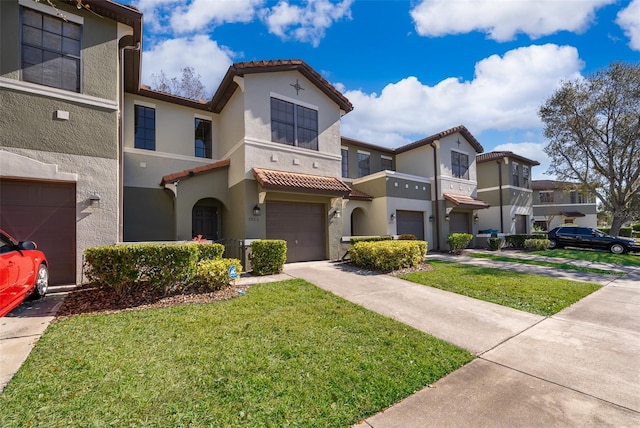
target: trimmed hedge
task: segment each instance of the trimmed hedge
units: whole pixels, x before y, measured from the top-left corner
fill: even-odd
[[[546,239],[546,234],[514,234],[505,236],[506,245],[513,248],[521,249],[525,248],[525,241],[528,239]]]
[[[489,250],[496,251],[501,249],[503,245],[503,241],[502,238],[495,237],[493,238],[489,238],[488,241],[488,246]]]
[[[447,238],[447,242],[450,248],[450,251],[454,253],[459,254],[466,248],[473,239],[473,235],[466,233],[452,233]]]
[[[427,242],[415,240],[407,240],[403,241],[361,242],[355,243],[350,250],[351,259],[354,264],[362,268],[387,272],[404,268],[415,267],[423,261],[427,251]]]
[[[397,239],[400,240],[417,240],[417,238],[415,235],[411,234],[400,234]]]
[[[524,242],[524,248],[528,250],[541,251],[547,250],[549,247],[549,243],[550,243],[549,239],[526,239]]]
[[[383,236],[361,237],[352,237],[350,238],[350,242],[352,245],[359,242],[371,242],[384,241],[393,240],[393,236],[385,235]]]
[[[201,260],[197,265],[194,278],[195,285],[196,285],[206,290],[219,290],[229,284],[232,280],[229,276],[228,272],[231,266],[235,265],[238,277],[239,277],[243,269],[239,259],[213,259]]]
[[[202,259],[210,259],[214,257],[221,257],[224,247],[219,244],[130,244],[126,245],[117,245],[89,248],[84,251],[86,267],[86,275],[89,280],[99,285],[113,287],[120,296],[130,291],[137,283],[148,282],[162,288],[165,294],[181,288],[193,279],[197,262]]]
[[[253,273],[260,275],[268,275],[282,272],[283,266],[286,261],[287,249],[286,241],[282,240],[258,240],[251,243],[251,253],[249,257],[251,264]]]

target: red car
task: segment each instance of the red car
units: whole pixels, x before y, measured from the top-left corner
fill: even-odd
[[[44,253],[38,250],[36,244],[31,241],[19,242],[0,228],[0,317],[4,316],[20,304],[31,295],[36,298],[44,297],[47,291],[49,282],[48,263]]]

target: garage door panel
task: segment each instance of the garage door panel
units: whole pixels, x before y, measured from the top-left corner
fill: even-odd
[[[76,217],[75,194],[75,183],[58,183],[1,179],[0,184],[0,227],[20,240],[32,240],[37,242],[38,246],[46,255],[49,261],[50,279],[51,284],[75,283],[76,277],[76,242],[75,221]]]
[[[282,239],[287,241],[287,262],[318,260],[325,259],[325,236],[324,205],[318,204],[275,202],[267,202],[267,239]]]
[[[416,211],[396,210],[397,234],[411,234],[420,240],[424,240],[424,214],[420,211]]]

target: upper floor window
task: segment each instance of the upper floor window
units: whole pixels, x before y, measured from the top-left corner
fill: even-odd
[[[21,44],[22,80],[38,84],[75,92],[80,92],[81,58],[81,44],[82,26],[77,23],[66,21],[57,17],[26,8],[22,8]]]
[[[366,176],[370,174],[370,154],[365,152],[358,152],[358,177],[362,177]]]
[[[554,192],[552,191],[540,191],[539,194],[539,199],[541,203],[545,203],[554,202]]]
[[[212,158],[212,121],[196,118],[195,121],[195,156],[203,158]]]
[[[155,150],[155,109],[153,108],[139,105],[135,105],[135,136],[134,147],[140,149]]]
[[[348,149],[342,147],[341,151],[341,155],[342,159],[341,158],[342,164],[342,177],[347,178],[349,177],[348,172]]]
[[[516,163],[512,163],[512,185],[516,187],[520,187],[520,165]]]
[[[522,173],[523,179],[523,187],[528,189],[529,187],[530,189],[530,167],[525,165],[523,165]]]
[[[271,98],[271,127],[272,141],[285,144],[314,150],[318,150],[318,111],[275,98]]]
[[[453,177],[469,179],[469,158],[468,154],[460,153],[462,152],[452,151],[451,153],[451,157],[452,173]]]
[[[393,170],[392,162],[392,158],[387,156],[382,156],[381,159],[381,168],[383,171],[386,170]]]

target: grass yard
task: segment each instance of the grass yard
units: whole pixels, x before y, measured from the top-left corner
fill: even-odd
[[[499,261],[509,262],[540,266],[553,267],[558,269],[573,270],[582,272],[613,275],[620,276],[625,276],[624,272],[612,270],[606,270],[595,268],[591,268],[573,265],[568,263],[558,262],[550,262],[546,261],[497,255],[484,253],[470,253],[469,256],[476,258],[484,258]]]
[[[429,261],[434,270],[413,272],[400,276],[404,279],[421,284],[483,300],[535,314],[547,316],[552,315],[567,307],[601,287],[596,284],[573,281],[484,267],[441,261]]]
[[[531,254],[544,256],[587,261],[613,264],[627,266],[640,266],[640,254],[622,254],[618,255],[603,251],[589,250],[559,249],[553,249],[555,250],[536,251],[531,253]]]
[[[222,302],[126,312],[108,315],[86,315],[70,317],[53,323],[40,340],[26,362],[0,396],[0,427],[134,426],[173,427],[346,427],[382,410],[474,359],[470,353],[337,297],[299,279],[251,287],[245,296]],[[437,271],[450,268],[438,263]]]

